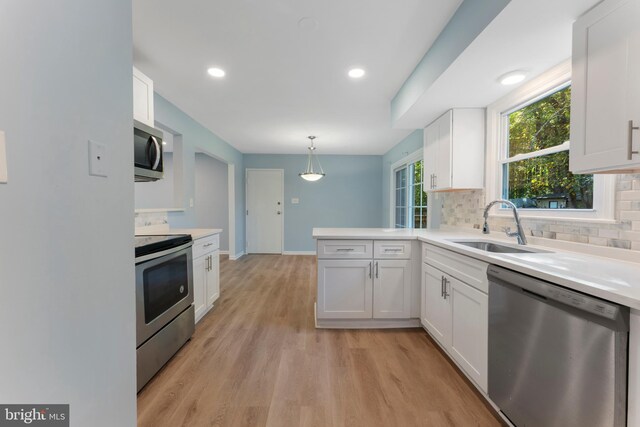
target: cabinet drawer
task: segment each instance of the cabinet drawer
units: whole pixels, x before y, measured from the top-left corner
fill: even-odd
[[[379,259],[411,259],[411,241],[380,240],[376,240],[374,243],[374,258]]]
[[[373,259],[373,240],[318,240],[318,249],[317,254],[319,259]]]
[[[477,289],[484,293],[488,293],[488,285],[487,272],[488,264],[470,257],[463,255],[425,243],[423,246],[423,262],[435,267]]]
[[[219,249],[219,236],[217,233],[216,235],[208,236],[194,241],[192,252],[194,259],[218,249]]]

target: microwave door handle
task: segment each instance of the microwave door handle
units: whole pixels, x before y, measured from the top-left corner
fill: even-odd
[[[156,150],[156,158],[154,163],[152,167],[152,170],[156,170],[160,162],[161,158],[161,149],[160,145],[157,140],[154,136],[151,136],[151,140],[152,140],[155,146]]]

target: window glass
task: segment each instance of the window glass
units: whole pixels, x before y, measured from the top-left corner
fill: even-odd
[[[507,181],[504,198],[511,200],[519,208],[566,209],[593,209],[593,175],[575,175],[569,172],[569,151],[562,151],[557,153],[504,164],[503,176]]]
[[[512,112],[505,116],[507,123],[507,140],[505,158],[502,162],[503,172],[502,194],[504,198],[509,199],[519,208],[540,209],[593,209],[593,175],[574,175],[569,170],[570,88],[566,87],[522,108]]]
[[[400,228],[426,228],[427,222],[427,196],[424,191],[423,174],[423,162],[421,160],[416,162],[405,165],[395,171],[395,227]]]

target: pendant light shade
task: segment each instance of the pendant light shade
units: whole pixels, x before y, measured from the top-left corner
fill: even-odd
[[[307,181],[311,181],[311,182],[320,180],[325,175],[318,159],[314,154],[315,148],[313,142],[316,137],[314,136],[308,136],[310,141],[310,145],[308,148],[309,152],[308,157],[307,167],[305,172],[299,174],[299,176]],[[317,164],[319,171],[314,170],[314,159]]]

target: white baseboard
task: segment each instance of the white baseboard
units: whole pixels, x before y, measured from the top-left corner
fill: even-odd
[[[219,254],[222,255],[229,255],[229,251],[227,250],[219,250]]]
[[[283,255],[316,255],[316,251],[283,251]]]
[[[245,255],[245,251],[242,251],[234,255],[229,255],[229,260],[230,260],[234,261],[239,259],[240,258]]]

